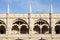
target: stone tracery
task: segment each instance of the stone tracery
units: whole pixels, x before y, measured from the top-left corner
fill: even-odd
[[[33,30],[37,32],[40,34],[44,34],[47,33],[45,34],[49,33],[49,25],[47,21],[40,18],[35,24],[36,26],[34,26]],[[38,25],[36,25],[37,23]],[[37,27],[37,28],[36,29],[36,27]],[[35,29],[36,30],[34,30],[34,29]]]
[[[24,20],[19,18],[12,24],[17,24],[18,25],[18,29],[17,26],[13,26],[16,27],[11,29],[16,30],[17,30],[22,34],[30,33],[29,32],[29,28],[27,22]],[[26,25],[27,25],[27,26],[26,27]],[[27,29],[27,27],[28,27],[28,28]]]

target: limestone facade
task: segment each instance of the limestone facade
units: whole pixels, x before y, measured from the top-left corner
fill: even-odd
[[[2,14],[1,12],[0,17],[0,40],[60,40],[60,14],[58,13],[59,14],[55,13],[51,13],[53,14],[47,13],[35,13],[29,14],[31,13],[23,13],[25,14],[19,13],[14,13],[6,14],[8,13]]]

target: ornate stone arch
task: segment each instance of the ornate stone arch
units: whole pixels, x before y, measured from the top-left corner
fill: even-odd
[[[19,27],[22,27],[20,29],[20,33],[23,34],[28,34],[29,32],[29,28],[27,24],[23,24]]]
[[[55,28],[55,32],[56,34],[60,34],[60,21],[58,21],[57,23],[56,21]]]
[[[38,19],[35,23],[35,25],[38,24],[40,28],[40,33],[46,34],[44,33],[47,31],[49,31],[49,27],[50,27],[48,22],[47,21],[40,18],[41,19]],[[39,28],[38,27],[38,29],[39,29]],[[46,29],[48,30],[45,30]]]
[[[20,30],[22,26],[26,27],[27,28],[28,26],[26,26],[27,25],[28,25],[27,22],[24,20],[19,18],[14,21],[14,23],[13,23],[14,25],[18,25],[18,28],[16,27],[15,28],[17,28],[17,30],[19,30],[19,32],[23,32]],[[16,30],[12,27],[12,29]],[[29,31],[29,30],[26,30],[26,31]],[[25,24],[23,25],[23,24]],[[22,26],[21,26],[22,25]],[[25,25],[25,26],[24,25]],[[29,29],[29,28],[28,28]]]
[[[0,34],[5,34],[6,32],[7,25],[6,25],[4,21],[0,20]]]

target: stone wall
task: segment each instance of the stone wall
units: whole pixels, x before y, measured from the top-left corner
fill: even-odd
[[[56,25],[60,25],[59,22],[60,22],[60,14],[55,13],[51,14],[51,24],[50,24],[50,14],[47,14],[47,13],[43,14],[42,13],[36,13],[36,14],[0,14],[0,20],[2,20],[6,25],[4,26],[6,30],[6,33],[5,34],[0,34],[0,40],[18,40],[19,39],[19,40],[42,40],[43,39],[43,40],[60,40],[60,30],[58,31],[58,34],[56,34],[56,31],[58,28],[55,30],[55,27]],[[22,25],[24,25],[27,26],[28,29],[29,29],[29,33],[26,32],[26,33],[23,34],[23,33],[20,33],[21,32],[20,30]],[[12,28],[14,25],[17,25],[19,29],[18,34],[16,30],[12,30]],[[45,24],[47,26],[48,30],[46,30],[46,31],[42,29]],[[40,29],[38,30],[38,28],[34,30],[34,27],[37,25]],[[22,21],[22,24],[21,23],[19,24],[19,23],[15,22],[18,21],[21,22]],[[43,31],[45,31],[44,33]],[[51,31],[51,33],[49,33]],[[1,29],[0,32],[2,29]],[[22,29],[25,30],[25,29]],[[40,22],[38,23],[38,22]],[[16,23],[14,24],[14,23]],[[26,22],[26,23],[25,23]],[[2,24],[3,24],[3,23]],[[35,24],[36,23],[36,24]],[[57,24],[56,24],[57,23]],[[21,25],[20,24],[21,24]],[[58,27],[58,26],[57,26]],[[43,31],[42,31],[43,30]],[[1,32],[0,33],[1,33]]]

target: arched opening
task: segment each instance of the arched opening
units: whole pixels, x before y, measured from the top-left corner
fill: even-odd
[[[19,29],[17,25],[15,25],[12,27],[12,31],[19,31]]]
[[[39,29],[38,29],[38,25],[36,28],[33,28],[36,30],[40,30],[37,32],[39,33],[43,33],[41,34],[47,33],[45,34],[50,33],[51,33],[51,26],[50,28],[49,24],[47,21],[40,18],[39,21],[38,19],[36,23],[35,21],[35,26],[36,24],[39,25],[41,27]],[[42,24],[43,26],[44,24],[44,26],[41,28]],[[45,24],[46,24],[45,26],[44,23]],[[48,27],[48,26],[49,26],[49,29]],[[46,25],[49,25],[47,26]],[[48,33],[48,31],[49,31],[49,32]]]
[[[40,28],[37,24],[36,26],[34,26],[33,30],[37,32],[39,35],[40,33]]]
[[[29,32],[29,28],[26,27],[28,26],[22,25],[20,31],[21,34],[28,34]]]
[[[6,34],[6,23],[5,25],[4,21],[0,20],[0,34]]]
[[[19,29],[17,25],[14,25],[12,28],[12,33],[17,34],[19,33]]]
[[[48,26],[44,25],[42,28],[42,34],[48,34],[49,33],[49,29]]]
[[[5,34],[6,32],[5,26],[1,25],[0,28],[0,34]]]
[[[29,29],[24,24],[28,25],[27,22],[24,20],[19,18],[15,20],[15,22],[13,23],[14,25],[18,25],[18,27],[16,26],[14,26],[12,30],[16,30],[16,31],[19,31],[21,34],[26,34],[26,33],[29,33]],[[22,26],[21,25],[22,25]],[[20,26],[21,26],[21,27]],[[19,27],[19,28],[18,27]]]
[[[57,25],[56,24],[55,29],[56,34],[60,34],[60,25]]]

